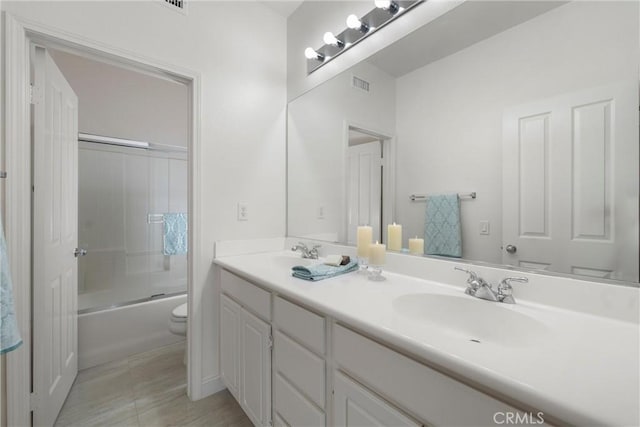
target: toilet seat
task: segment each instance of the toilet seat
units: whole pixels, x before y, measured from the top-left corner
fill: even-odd
[[[186,322],[187,320],[188,309],[187,308],[187,303],[185,303],[178,306],[172,310],[171,316],[171,320],[177,322]]]
[[[187,302],[178,306],[173,309],[169,321],[169,329],[171,333],[178,335],[186,336],[187,332]]]

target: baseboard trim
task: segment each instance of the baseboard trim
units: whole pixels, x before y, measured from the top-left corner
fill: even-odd
[[[201,398],[204,398],[226,389],[226,387],[220,375],[215,377],[209,377],[203,380],[201,386],[202,394]]]

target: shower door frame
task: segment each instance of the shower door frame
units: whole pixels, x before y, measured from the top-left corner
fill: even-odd
[[[24,218],[31,218],[32,211],[31,192],[31,134],[30,65],[29,46],[35,42],[46,47],[53,47],[79,55],[126,67],[185,84],[188,88],[190,100],[189,106],[188,177],[189,246],[187,290],[190,310],[187,335],[188,355],[187,391],[190,398],[196,400],[204,397],[202,374],[202,355],[201,340],[193,338],[202,336],[202,311],[192,309],[199,306],[195,303],[194,283],[205,283],[207,270],[201,265],[201,220],[200,199],[194,196],[200,193],[202,168],[200,150],[201,77],[197,72],[167,63],[162,63],[80,36],[24,20],[17,16],[4,12],[5,60],[5,93],[4,116],[5,162],[10,178],[5,181],[5,225],[8,250],[14,255],[10,261],[14,283],[18,284],[15,290],[16,311],[24,344],[17,350],[7,355],[7,425],[30,425],[34,398],[31,394],[31,290],[31,223]]]

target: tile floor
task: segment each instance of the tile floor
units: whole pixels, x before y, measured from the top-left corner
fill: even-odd
[[[138,426],[142,427],[169,426],[199,426],[224,427],[237,426],[248,427],[253,425],[227,390],[195,402],[190,401],[186,394],[186,368],[182,362],[185,343],[183,342],[132,356],[122,361],[113,362],[80,371],[67,399],[59,415],[56,426]]]

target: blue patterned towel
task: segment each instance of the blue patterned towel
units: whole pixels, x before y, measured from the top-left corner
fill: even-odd
[[[426,201],[425,240],[425,254],[432,255],[438,255],[454,257],[461,257],[462,253],[460,214],[459,198],[456,193],[452,194],[440,195],[428,195]]]
[[[14,306],[11,277],[9,269],[7,251],[3,228],[0,220],[0,355],[18,348],[23,343],[19,333]]]
[[[358,265],[356,261],[352,260],[348,264],[341,266],[332,266],[321,263],[309,266],[296,266],[292,268],[292,276],[305,280],[312,281],[317,281],[333,277],[353,271],[357,269]]]
[[[187,254],[188,246],[188,242],[187,238],[188,234],[188,230],[187,213],[165,213],[163,216],[164,225],[163,248],[163,255],[182,255]]]

